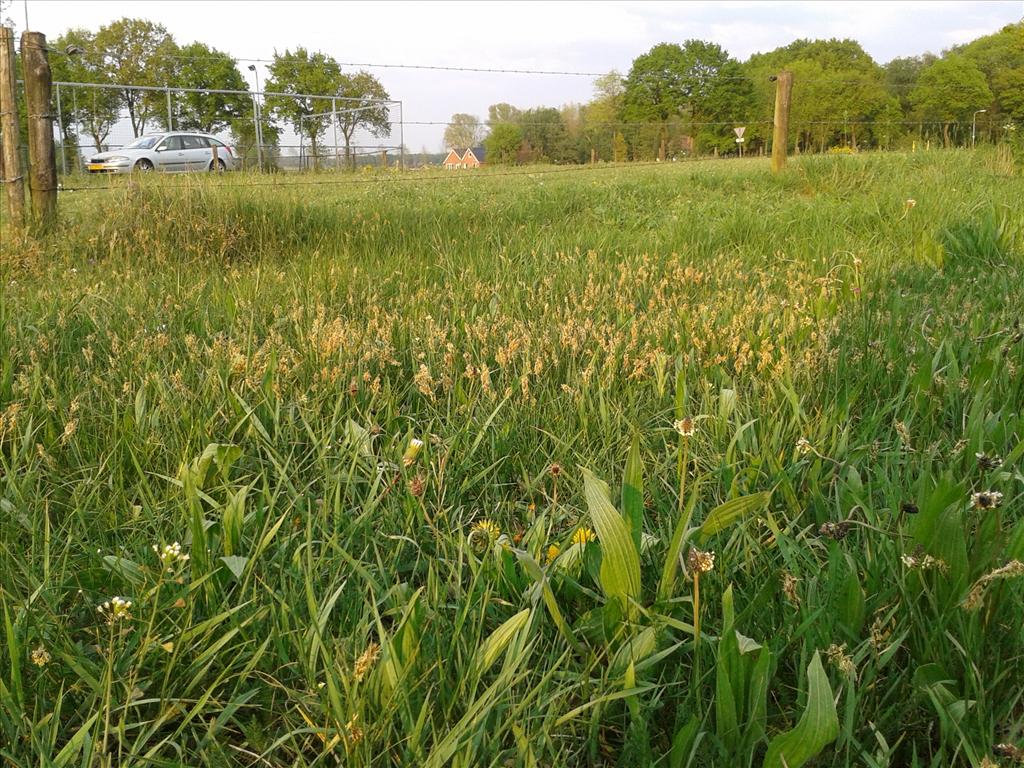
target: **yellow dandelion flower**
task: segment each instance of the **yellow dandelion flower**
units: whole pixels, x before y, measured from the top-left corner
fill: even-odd
[[[595,532],[591,529],[586,527],[579,527],[574,533],[572,537],[572,544],[585,544],[596,541],[597,537]]]
[[[560,547],[556,544],[551,544],[548,548],[546,554],[546,559],[548,563],[552,562],[557,558],[560,553]]]
[[[492,542],[496,541],[501,534],[501,530],[498,524],[488,519],[484,519],[474,524],[471,531],[471,535],[481,536]]]

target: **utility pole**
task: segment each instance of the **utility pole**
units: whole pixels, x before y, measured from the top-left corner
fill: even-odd
[[[0,27],[0,133],[2,133],[2,162],[0,162],[0,175],[5,191],[5,207],[8,220],[12,226],[21,228],[24,224],[24,185],[19,146],[19,123],[16,97],[14,37],[13,29],[6,27]]]
[[[29,175],[30,195],[34,221],[44,228],[50,225],[56,214],[57,198],[57,180],[54,145],[53,116],[50,112],[52,91],[52,75],[48,59],[45,34],[35,32],[24,32],[21,39],[21,51],[25,84],[26,105],[28,121]]]
[[[772,171],[777,173],[785,166],[788,146],[788,132],[793,76],[791,72],[784,71],[771,78],[776,81],[776,91],[772,153]]]

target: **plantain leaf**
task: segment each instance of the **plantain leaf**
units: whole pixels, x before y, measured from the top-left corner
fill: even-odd
[[[530,616],[531,610],[527,607],[507,620],[493,632],[488,637],[479,647],[476,652],[474,661],[475,669],[478,674],[484,674],[497,660],[515,636],[526,624]]]
[[[608,485],[584,468],[584,489],[587,503],[601,547],[600,583],[607,597],[618,600],[625,605],[631,600],[638,599],[640,591],[640,570],[639,555],[623,518],[611,503]]]
[[[731,499],[716,507],[711,511],[699,529],[699,538],[702,543],[710,537],[742,519],[766,507],[771,499],[771,491],[764,491]]]
[[[664,564],[661,580],[659,584],[658,594],[659,600],[665,600],[671,598],[679,563],[679,557],[683,546],[694,529],[689,528],[696,502],[699,496],[699,490],[701,479],[699,475],[692,484],[689,497],[682,514],[676,523]]]
[[[819,652],[815,652],[814,656],[808,667],[808,695],[806,708],[800,720],[793,729],[777,736],[770,742],[763,764],[763,768],[800,768],[838,737],[839,724],[831,687],[821,663]]]
[[[641,551],[643,512],[643,466],[640,451],[639,438],[634,436],[629,454],[627,459],[622,489],[622,499],[623,515],[632,538],[635,549]]]

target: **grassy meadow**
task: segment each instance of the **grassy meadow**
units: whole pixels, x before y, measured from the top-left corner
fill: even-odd
[[[87,179],[116,189],[64,192],[58,230],[33,240],[4,230],[0,347],[0,764],[14,766],[627,766],[777,768],[807,766],[1011,766],[1024,758],[1024,181],[993,154],[957,152],[798,158],[778,177],[760,160],[454,174],[337,176]]]

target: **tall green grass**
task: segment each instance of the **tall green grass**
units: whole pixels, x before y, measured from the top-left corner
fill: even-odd
[[[0,354],[0,755],[12,766],[288,765],[547,766],[979,766],[1024,743],[1024,633],[1021,629],[1024,547],[1024,331],[1024,182],[997,174],[984,154],[924,154],[800,159],[775,178],[759,160],[545,173],[380,176],[365,184],[242,186],[242,177],[144,179],[112,190],[65,193],[59,230],[37,241],[4,232]],[[132,602],[125,616],[105,606],[115,595]]]

